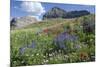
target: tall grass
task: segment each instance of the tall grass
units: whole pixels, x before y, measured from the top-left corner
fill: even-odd
[[[95,61],[95,27],[94,29],[95,24],[94,15],[88,15],[90,16],[86,16],[69,20],[65,19],[47,20],[42,22],[31,25],[21,29],[11,30],[11,65],[12,67],[17,66],[31,65],[44,64],[52,64],[65,63],[69,63],[82,62]],[[85,26],[89,25],[88,26],[88,27]],[[90,28],[91,30],[91,31],[89,30]],[[38,28],[40,29],[35,29]],[[60,25],[57,25],[58,24]],[[56,26],[53,26],[54,25]],[[85,29],[86,28],[88,29]]]

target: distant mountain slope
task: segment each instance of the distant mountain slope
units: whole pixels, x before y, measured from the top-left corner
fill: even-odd
[[[77,11],[72,11],[66,12],[66,11],[62,9],[57,7],[53,7],[52,9],[47,12],[43,15],[43,19],[47,19],[56,18],[73,18],[82,16],[90,14],[91,13],[85,10]]]
[[[60,18],[64,16],[67,12],[64,10],[57,7],[55,7],[53,8],[47,12],[43,15],[43,19],[50,18]]]
[[[37,19],[35,17],[31,16],[24,16],[26,17],[13,18],[12,19],[10,23],[10,25],[16,27],[17,28],[21,28],[33,23],[36,23],[37,21]]]
[[[33,23],[24,27],[25,28],[20,28],[23,29],[39,29],[52,27],[55,26],[53,27],[58,26],[64,23],[69,23],[73,24],[74,20],[76,23],[80,22],[81,22],[81,24],[84,17],[89,18],[93,20],[94,20],[95,16],[94,14],[89,14],[91,15],[88,15],[76,18],[68,19],[59,18],[53,19],[49,19],[40,21],[37,23]],[[77,22],[77,21],[78,21],[79,22]]]

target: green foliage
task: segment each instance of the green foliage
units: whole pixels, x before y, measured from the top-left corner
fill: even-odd
[[[95,22],[94,18],[91,17],[89,18],[85,16],[84,18],[83,16],[83,21],[82,25],[83,27],[83,31],[87,33],[88,32],[89,33],[93,32],[91,33],[95,33]]]
[[[90,26],[86,28],[89,29],[91,28],[91,31],[84,30],[85,26],[86,26],[85,23],[89,25],[91,24],[93,19],[90,19],[91,17],[93,18],[93,15],[89,16],[84,16],[87,18],[82,17],[75,19],[68,20],[62,19],[49,20],[45,20],[45,23],[44,21],[40,23],[34,24],[24,28],[13,30],[11,30],[11,65],[12,67],[21,66],[29,65],[46,64],[52,64],[67,63],[84,62],[95,61],[95,37],[94,30],[95,32],[94,26],[95,26],[93,21],[93,25],[92,27]],[[56,44],[55,45],[54,39],[62,33],[63,32],[68,32],[66,33],[70,35],[66,35],[65,37],[71,35],[69,36],[74,35],[78,37],[77,40],[74,41],[66,40],[58,42],[58,40]],[[45,28],[51,26],[49,30],[49,28],[45,31],[43,31],[44,29]],[[34,41],[34,43],[33,47],[29,47],[33,43]],[[41,28],[41,32],[36,31],[39,29]],[[65,46],[63,47],[65,48],[61,48],[61,45]],[[21,48],[25,49],[21,52]],[[59,43],[63,43],[59,45],[58,45]],[[56,26],[53,27],[53,25],[54,25]],[[38,28],[39,26],[40,28]]]

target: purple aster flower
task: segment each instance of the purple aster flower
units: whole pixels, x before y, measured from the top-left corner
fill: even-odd
[[[80,49],[82,47],[79,45],[75,45],[76,50],[77,49]]]
[[[35,42],[33,40],[32,44],[27,46],[27,48],[34,48],[35,46]]]
[[[59,48],[65,48],[65,46],[64,42],[67,41],[76,41],[77,40],[77,36],[68,34],[66,31],[64,32],[59,35],[54,39],[54,43],[59,46],[61,47]]]
[[[24,54],[26,47],[23,47],[19,48],[20,53],[23,54]]]

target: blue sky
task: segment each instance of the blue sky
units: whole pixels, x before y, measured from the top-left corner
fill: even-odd
[[[29,15],[38,17],[40,20],[42,18],[43,14],[52,8],[56,6],[63,9],[67,11],[81,10],[86,10],[92,13],[95,13],[95,6],[93,5],[83,5],[69,4],[65,4],[51,3],[43,3],[43,2],[35,4],[35,7],[34,4],[31,3],[31,6],[30,3],[26,2],[28,3],[23,3],[23,1],[17,1],[11,0],[11,10],[10,8],[11,13],[10,11],[11,17],[15,17],[28,16]]]

